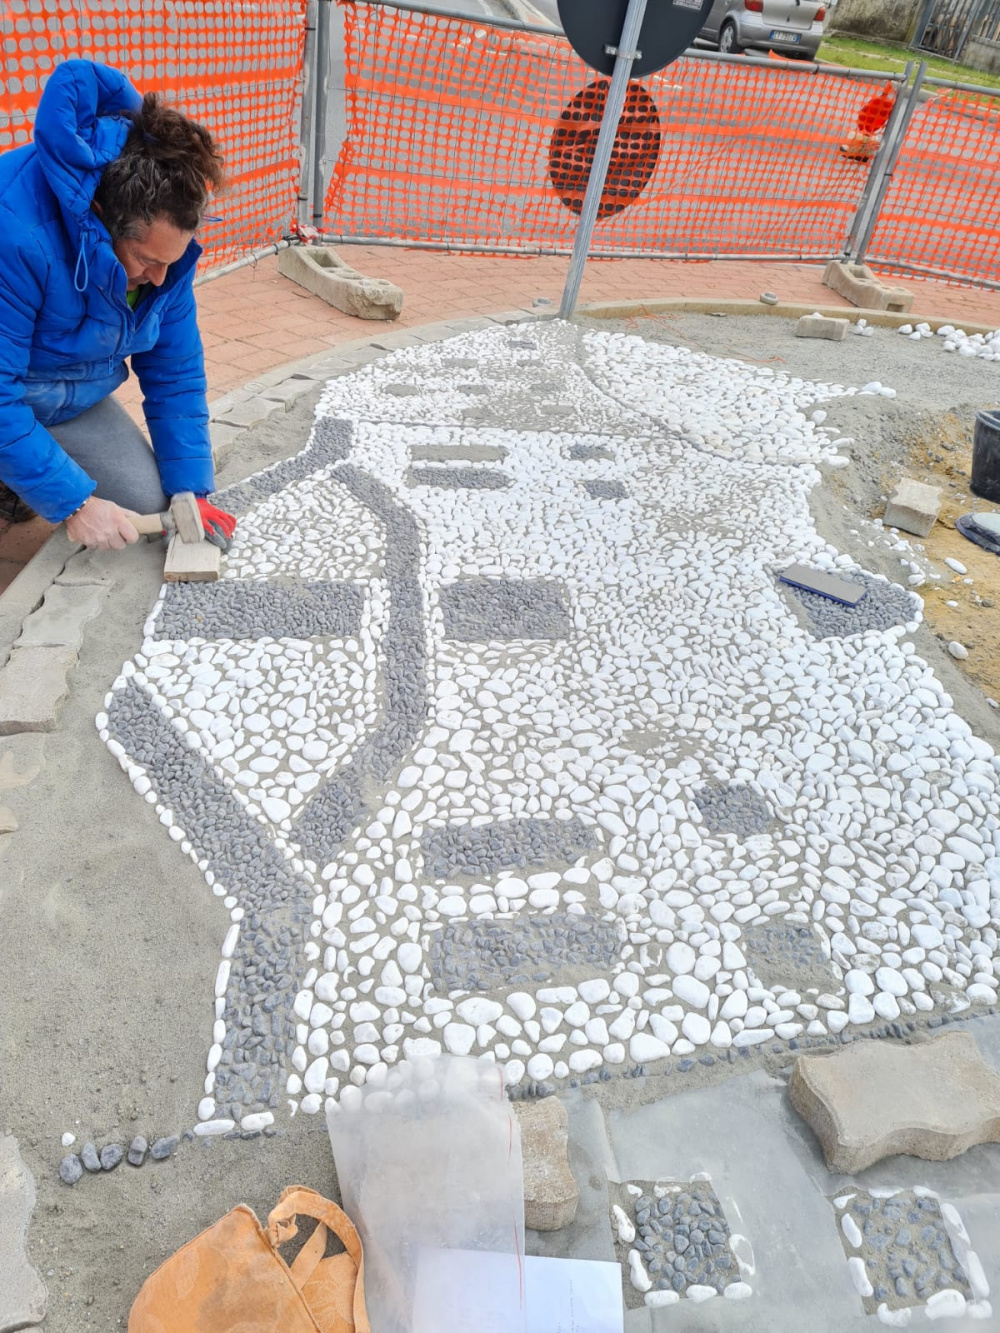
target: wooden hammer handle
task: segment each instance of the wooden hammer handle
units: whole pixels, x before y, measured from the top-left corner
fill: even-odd
[[[137,515],[131,516],[129,520],[141,536],[153,536],[173,532],[174,525],[168,514]]]

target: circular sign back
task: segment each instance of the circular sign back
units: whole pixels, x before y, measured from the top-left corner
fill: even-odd
[[[649,0],[642,26],[638,46],[641,56],[632,63],[630,77],[636,78],[659,70],[681,55],[697,35],[708,16],[713,0]],[[628,0],[558,0],[559,17],[566,35],[574,49],[589,66],[606,75],[613,73],[616,57],[605,49],[618,46],[628,6]]]

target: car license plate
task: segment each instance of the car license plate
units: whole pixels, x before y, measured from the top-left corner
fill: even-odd
[[[800,39],[800,33],[777,29],[779,30],[772,30],[769,37],[773,40],[787,41],[797,43]]]

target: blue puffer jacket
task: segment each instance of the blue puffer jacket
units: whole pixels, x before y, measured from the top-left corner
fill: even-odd
[[[49,78],[37,109],[34,144],[0,154],[0,409],[0,479],[47,520],[58,522],[78,508],[95,488],[95,482],[65,454],[46,428],[75,417],[113,392],[128,376],[124,358],[130,357],[144,395],[144,411],[165,492],[209,493],[214,487],[203,358],[192,283],[200,248],[194,240],[158,289],[149,288],[134,313],[126,301],[127,279],[105,228],[90,206],[104,166],[120,154],[131,124],[126,114],[140,107],[141,97],[123,76],[111,68],[77,59],[58,66]]]

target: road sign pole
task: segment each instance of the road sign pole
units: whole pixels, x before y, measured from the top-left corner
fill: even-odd
[[[570,319],[574,312],[600,203],[602,198],[632,66],[639,53],[637,47],[648,0],[630,0],[615,57],[615,63],[603,112],[596,148],[574,241],[572,254],[559,312],[560,318]]]

